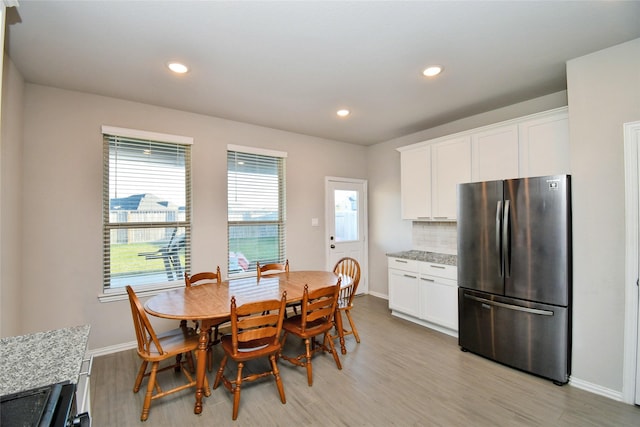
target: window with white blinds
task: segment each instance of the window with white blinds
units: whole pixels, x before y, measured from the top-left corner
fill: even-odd
[[[285,261],[286,257],[285,241],[286,241],[285,153],[234,146],[229,146],[227,154],[228,174],[228,269],[230,276],[256,271],[256,261],[262,264]]]
[[[126,284],[149,290],[172,285],[183,285],[185,271],[190,271],[191,222],[191,138],[103,126],[103,157],[104,161],[103,190],[103,237],[104,293],[123,292]]]

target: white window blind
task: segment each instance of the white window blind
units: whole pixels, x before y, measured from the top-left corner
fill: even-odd
[[[105,292],[117,290],[122,291],[124,286],[129,285],[150,289],[160,284],[183,283],[184,272],[190,270],[191,224],[191,147],[189,138],[116,128],[103,127],[104,148],[103,203],[103,252],[104,278],[103,287]]]
[[[275,262],[284,262],[286,258],[286,238],[285,153],[271,153],[264,150],[251,150],[241,151],[240,147],[233,146],[227,151],[228,173],[228,247],[229,259],[228,270],[230,275],[256,271],[256,262],[263,264]]]

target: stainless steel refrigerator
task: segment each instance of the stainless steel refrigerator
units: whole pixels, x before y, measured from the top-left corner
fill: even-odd
[[[458,217],[457,228],[458,250],[459,345],[463,351],[470,351],[502,363],[552,380],[557,384],[566,384],[570,375],[572,274],[571,195],[569,174],[552,176],[462,184],[458,185]]]

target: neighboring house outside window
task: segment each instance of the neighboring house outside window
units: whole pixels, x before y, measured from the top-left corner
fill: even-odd
[[[228,175],[228,269],[230,277],[256,271],[256,262],[263,264],[276,262],[281,263],[286,260],[286,242],[285,163],[286,153],[239,146],[229,145],[227,153]]]
[[[124,287],[129,284],[141,291],[151,291],[184,285],[184,272],[190,270],[191,254],[191,150],[192,138],[141,131],[103,126],[104,156],[103,200],[103,263],[104,269],[103,294],[125,294]]]

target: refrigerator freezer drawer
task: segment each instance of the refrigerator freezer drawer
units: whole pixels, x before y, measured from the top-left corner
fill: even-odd
[[[569,321],[569,308],[559,307],[513,299],[459,288],[459,344],[461,348],[478,354],[509,366],[551,379],[558,383],[567,383],[570,374]]]

